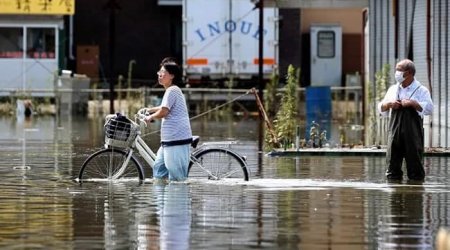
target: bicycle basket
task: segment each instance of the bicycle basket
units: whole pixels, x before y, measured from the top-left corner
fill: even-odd
[[[117,114],[106,121],[104,126],[105,132],[105,144],[109,146],[116,147],[125,148],[131,146],[133,142],[136,137],[139,127],[133,123],[124,116]]]

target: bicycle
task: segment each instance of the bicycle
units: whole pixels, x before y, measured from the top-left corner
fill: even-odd
[[[154,162],[156,155],[141,137],[142,128],[148,126],[144,120],[145,116],[149,115],[144,107],[136,113],[134,121],[126,117],[119,114],[106,116],[106,121],[104,126],[105,132],[105,148],[93,153],[84,161],[79,172],[78,179],[80,183],[90,180],[103,181],[119,180],[128,181],[137,181],[141,184],[145,179],[144,169],[136,155],[140,155],[153,169]],[[248,169],[245,157],[230,149],[229,145],[235,142],[219,143],[205,143],[197,148],[200,138],[199,136],[194,136],[191,145],[191,149],[190,161],[188,171],[188,178],[207,178],[213,180],[218,180],[226,178],[238,178],[248,181],[249,177]]]

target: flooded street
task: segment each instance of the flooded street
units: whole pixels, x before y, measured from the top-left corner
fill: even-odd
[[[186,183],[155,184],[150,181],[151,170],[146,167],[146,182],[140,186],[127,183],[85,183],[81,185],[74,181],[83,162],[89,154],[101,148],[103,141],[102,120],[82,117],[66,117],[59,119],[48,117],[34,117],[30,120],[0,117],[0,175],[2,179],[2,190],[0,194],[0,248],[5,249],[386,249],[434,249],[434,241],[438,228],[449,226],[450,212],[449,157],[425,157],[426,180],[424,184],[410,183],[387,183],[384,176],[384,157],[370,156],[304,156],[295,158],[269,157],[258,152],[258,122],[252,119],[238,120],[192,120],[193,132],[205,141],[239,140],[234,149],[247,156],[250,167],[250,181],[210,180],[191,180]],[[145,139],[154,150],[158,144],[158,135],[150,128]]]

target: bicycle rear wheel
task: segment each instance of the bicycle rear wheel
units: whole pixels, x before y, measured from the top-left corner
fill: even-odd
[[[248,181],[249,176],[247,166],[244,158],[232,151],[228,149],[216,148],[211,148],[203,150],[193,153],[189,167],[188,174],[189,178],[205,178],[219,180],[217,179],[230,178],[239,178]]]
[[[88,181],[110,181],[117,180],[121,181],[142,182],[144,179],[144,173],[141,165],[133,155],[125,166],[124,163],[127,158],[127,154],[124,150],[113,148],[108,148],[96,152],[88,157],[83,164],[79,173],[79,182]]]

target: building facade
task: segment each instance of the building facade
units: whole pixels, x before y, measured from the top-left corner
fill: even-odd
[[[53,89],[55,73],[63,66],[66,47],[66,40],[64,15],[73,15],[75,6],[73,1],[62,1],[58,2],[44,1],[5,1],[0,2],[0,89],[4,90],[27,91],[34,90],[32,94],[41,96],[49,95],[48,89]],[[0,95],[9,95],[8,91],[2,91]]]
[[[449,147],[450,137],[448,130],[450,124],[449,113],[449,100],[450,92],[448,80],[450,76],[449,65],[449,29],[450,21],[448,17],[450,6],[449,1],[440,0],[430,1],[432,0],[415,1],[399,0],[395,1],[387,0],[380,1],[376,0],[371,0],[369,5],[368,36],[367,42],[369,50],[366,63],[367,73],[367,84],[372,84],[373,89],[378,88],[375,84],[375,74],[382,69],[383,65],[389,64],[393,75],[396,62],[404,58],[408,58],[414,61],[416,65],[416,78],[430,90],[434,104],[434,109],[432,117],[425,117],[424,123],[425,135],[425,147]]]

